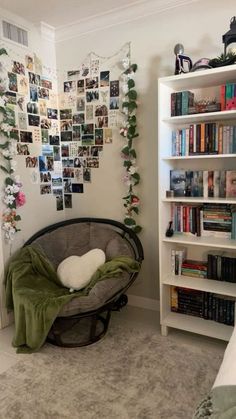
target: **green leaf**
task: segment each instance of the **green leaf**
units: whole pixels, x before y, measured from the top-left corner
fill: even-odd
[[[133,164],[129,161],[131,160],[124,160],[123,166],[128,168]]]
[[[121,199],[126,200],[130,198],[132,196],[130,194],[126,196]]]
[[[0,51],[0,56],[3,55],[8,55],[8,54],[5,48],[1,48]]]
[[[142,231],[142,227],[138,225],[137,225],[133,228],[132,229],[133,231],[138,234],[139,233]]]
[[[130,67],[133,72],[136,72],[138,67],[137,64],[132,64],[131,67]]]
[[[6,173],[10,174],[11,173],[7,168],[2,165],[0,165],[0,169],[2,170]]]
[[[10,141],[6,141],[4,144],[0,144],[0,149],[4,149],[8,148],[9,142]]]
[[[131,149],[129,153],[133,158],[136,158],[137,156],[136,151],[133,149]]]
[[[132,112],[133,110],[137,108],[137,106],[136,102],[132,100],[133,101],[128,102],[128,110]]]
[[[135,83],[133,79],[129,79],[128,82],[128,88],[130,89],[134,87],[135,85]]]
[[[135,126],[130,126],[128,129],[127,135],[132,136],[133,137],[135,133],[135,128],[136,130]]]
[[[129,99],[134,100],[138,99],[137,98],[137,92],[135,90],[131,90],[127,92],[126,96],[130,97],[129,98]]]
[[[12,131],[10,133],[10,138],[13,139],[14,139],[18,140],[19,138],[18,134],[16,133],[18,132]]]
[[[134,115],[132,115],[132,116],[128,118],[128,122],[130,126],[136,126],[136,122],[137,124],[136,120],[136,116]]]
[[[21,216],[19,215],[17,215],[14,217],[15,221],[20,221],[21,220]]]
[[[15,182],[11,179],[13,178],[7,177],[6,176],[5,183],[7,185],[13,185],[14,183]]]
[[[137,214],[139,214],[139,208],[137,207],[132,207],[132,211],[133,211]]]
[[[129,105],[130,103],[126,101],[127,102],[123,102],[122,105],[122,107],[125,108],[125,107],[129,108]]]
[[[131,218],[125,218],[124,220],[124,224],[128,226],[132,226],[136,224],[135,220]]]
[[[12,157],[4,156],[3,157],[4,159],[8,161],[12,160]]]
[[[130,150],[128,146],[126,146],[121,150],[123,154],[128,155],[129,155]]]

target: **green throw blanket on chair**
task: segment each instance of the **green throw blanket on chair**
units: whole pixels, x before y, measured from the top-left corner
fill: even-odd
[[[138,272],[140,268],[140,264],[133,259],[123,256],[115,258],[101,266],[92,277],[90,282],[86,287],[81,290],[70,293],[68,288],[62,286],[55,270],[50,262],[42,252],[38,248],[31,246],[26,246],[16,253],[11,259],[8,266],[5,279],[6,291],[6,305],[9,310],[14,310],[15,324],[15,335],[13,341],[13,346],[17,348],[17,352],[30,353],[38,350],[44,343],[51,327],[62,307],[73,298],[88,295],[92,287],[99,281],[118,276],[122,271],[133,272]]]

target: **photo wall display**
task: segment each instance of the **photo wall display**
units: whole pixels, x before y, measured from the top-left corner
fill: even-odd
[[[12,61],[8,74],[8,90],[5,96],[5,105],[9,109],[18,139],[17,148],[18,155],[25,159],[25,167],[33,169],[34,179],[36,179],[35,170],[39,172],[39,194],[44,195],[51,195],[55,197],[57,211],[72,207],[72,197],[74,193],[84,193],[86,183],[90,183],[100,165],[100,160],[103,154],[103,147],[113,142],[113,129],[118,126],[120,87],[118,78],[112,77],[112,71],[100,67],[99,59],[90,60],[88,64],[82,64],[78,70],[67,72],[67,79],[63,81],[62,94],[58,95],[52,80],[43,75],[41,60],[35,55],[35,54],[25,56],[24,62]]]

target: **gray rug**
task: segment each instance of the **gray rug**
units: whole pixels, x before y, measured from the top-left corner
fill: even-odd
[[[45,345],[40,352],[32,355],[20,355],[20,361],[0,376],[0,419],[132,419],[191,419],[194,408],[203,395],[211,388],[222,359],[222,354],[213,349],[201,349],[200,345],[184,344],[173,336],[161,337],[159,333],[139,331],[137,327],[128,326],[122,327],[113,322],[107,335],[103,340],[89,347],[66,349]]]

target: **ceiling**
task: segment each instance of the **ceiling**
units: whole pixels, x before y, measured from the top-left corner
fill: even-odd
[[[93,17],[107,14],[114,11],[124,9],[130,6],[138,5],[148,3],[149,0],[90,0],[43,0],[39,1],[29,0],[0,0],[0,7],[9,11],[35,24],[38,24],[42,21],[56,28],[59,28],[73,23],[77,21],[83,21]],[[154,0],[158,3],[164,0]]]

